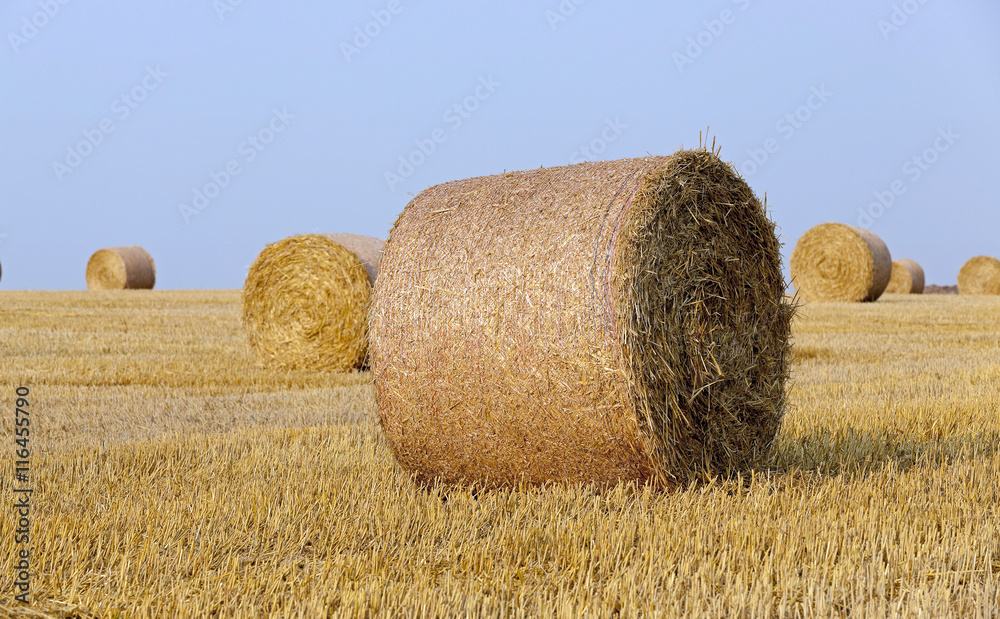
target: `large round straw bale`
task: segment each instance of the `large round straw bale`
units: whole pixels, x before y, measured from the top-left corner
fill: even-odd
[[[124,246],[107,248],[99,250],[90,257],[86,269],[86,281],[88,290],[153,289],[156,273],[153,258],[146,250],[138,246]]]
[[[786,301],[776,229],[748,185],[712,152],[699,150],[654,157],[519,172],[447,183],[423,191],[402,211],[387,243],[371,311],[371,362],[381,426],[398,461],[421,480],[502,484],[556,480],[606,482],[635,479],[673,485],[710,473],[738,471],[755,465],[768,453],[783,418],[791,307]]]
[[[1000,295],[1000,262],[997,258],[986,256],[979,256],[971,259],[964,264],[958,276],[958,287],[961,295]]]
[[[265,361],[274,367],[285,369],[348,370],[361,366],[366,360],[368,335],[367,314],[370,304],[372,284],[377,276],[384,242],[378,239],[350,234],[309,235],[290,237],[269,245],[262,250],[250,269],[244,285],[242,322],[251,347]]]
[[[892,267],[890,280],[884,292],[886,294],[922,294],[925,286],[925,278],[923,269],[918,263],[910,259],[900,259],[892,262]]]
[[[805,302],[851,302],[874,301],[882,295],[889,283],[892,271],[892,260],[889,250],[881,239],[870,231],[838,223],[825,223],[812,228],[801,237],[794,249],[790,259],[790,273],[799,297]]]

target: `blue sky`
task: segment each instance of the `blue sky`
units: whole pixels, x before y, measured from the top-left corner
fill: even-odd
[[[993,0],[822,1],[799,3],[729,0],[693,2],[550,0],[466,4],[380,0],[343,3],[207,0],[126,4],[75,0],[17,0],[0,7],[0,122],[2,197],[0,208],[0,259],[4,289],[83,289],[86,259],[100,247],[137,243],[149,249],[158,264],[157,288],[238,288],[263,245],[300,232],[350,232],[383,237],[413,194],[447,180],[582,161],[672,153],[681,146],[695,146],[706,126],[758,194],[765,195],[789,253],[803,231],[827,220],[867,226],[885,240],[895,258],[910,257],[924,265],[929,283],[953,284],[963,261],[976,254],[1000,255],[1000,209],[994,185],[1000,163],[1000,5]]]

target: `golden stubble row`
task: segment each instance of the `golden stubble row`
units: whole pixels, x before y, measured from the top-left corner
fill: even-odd
[[[537,615],[808,616],[872,615],[989,617],[1000,607],[1000,454],[1000,307],[989,299],[889,297],[879,304],[808,306],[796,320],[791,405],[770,463],[745,479],[721,479],[667,494],[625,484],[600,492],[578,484],[487,492],[418,486],[398,468],[381,439],[366,373],[337,378],[256,368],[247,350],[233,353],[239,330],[239,293],[168,293],[90,300],[33,293],[0,294],[0,390],[12,393],[25,374],[64,358],[83,364],[79,337],[108,338],[109,348],[91,353],[95,362],[106,363],[102,381],[83,380],[70,370],[31,385],[36,418],[33,608],[34,616],[206,616],[346,616]],[[125,357],[155,373],[183,359],[195,380],[162,385],[126,384]],[[0,518],[0,587],[11,588],[12,523]],[[10,496],[12,459],[0,458],[1,491]],[[26,611],[0,598],[0,615],[27,616]],[[9,442],[10,424],[3,424],[0,437]]]
[[[379,611],[394,615],[470,612],[579,615],[589,609],[603,616],[615,610],[765,616],[827,614],[862,608],[879,613],[922,610],[934,616],[984,616],[1000,602],[999,454],[938,458],[907,468],[896,464],[891,454],[877,462],[854,462],[854,472],[838,474],[785,467],[735,480],[717,481],[670,494],[625,484],[600,492],[578,485],[488,491],[416,485],[396,467],[371,423],[290,430],[253,430],[59,454],[47,461],[36,483],[38,573],[36,599],[61,601],[102,615],[115,613],[196,616],[211,613],[305,615],[336,608],[350,614]],[[10,523],[3,521],[0,538],[10,546]],[[785,442],[778,447],[779,457],[796,446]]]

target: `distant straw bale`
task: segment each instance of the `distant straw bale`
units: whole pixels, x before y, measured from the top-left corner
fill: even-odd
[[[371,363],[382,429],[398,461],[422,481],[473,482],[491,485],[546,482],[552,480],[610,483],[620,480],[649,480],[668,487],[710,474],[747,470],[767,456],[783,419],[792,307],[787,303],[776,230],[749,186],[713,152],[693,149],[673,155],[541,169],[452,182],[427,189],[410,202],[396,222],[386,246],[371,313]]]
[[[146,250],[138,246],[125,246],[100,249],[90,257],[86,269],[86,282],[89,290],[153,289],[155,282],[156,272],[153,258]]]
[[[889,283],[883,294],[923,294],[925,285],[925,278],[923,269],[918,263],[910,259],[901,259],[892,262],[892,270]]]
[[[875,301],[883,294],[890,280],[892,269],[892,260],[889,250],[881,239],[870,231],[838,223],[827,223],[813,227],[802,236],[796,245],[790,259],[790,273],[799,298],[806,302],[854,302]]]
[[[997,258],[986,256],[979,256],[971,259],[964,264],[958,276],[958,286],[961,295],[1000,295],[1000,262]]]
[[[251,267],[244,285],[242,322],[250,345],[260,358],[274,367],[283,369],[348,370],[362,366],[366,359],[368,337],[367,313],[370,305],[372,284],[377,276],[384,242],[378,239],[350,234],[311,234],[290,237],[265,247]]]

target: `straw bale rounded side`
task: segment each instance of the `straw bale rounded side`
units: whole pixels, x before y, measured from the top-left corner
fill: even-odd
[[[911,259],[900,259],[892,262],[892,268],[890,280],[883,294],[923,294],[925,285],[925,276],[922,267],[915,261]]]
[[[270,366],[283,369],[348,370],[362,366],[366,359],[368,335],[367,314],[370,304],[372,284],[377,276],[384,242],[374,238],[348,234],[310,234],[290,237],[269,245],[262,250],[250,269],[244,285],[242,303],[242,322],[251,348]]]
[[[654,157],[533,170],[452,182],[427,189],[410,202],[396,222],[388,239],[370,313],[372,369],[381,427],[398,461],[421,481],[468,482],[492,485],[570,481],[613,483],[619,480],[646,480],[668,487],[710,474],[743,470],[758,464],[770,450],[784,414],[791,308],[786,299],[776,230],[749,186],[712,152],[697,150]]]
[[[966,262],[961,269],[958,278],[958,287],[961,295],[1000,295],[1000,259],[988,256],[977,256]]]
[[[800,299],[806,302],[858,302],[875,301],[883,294],[890,280],[892,269],[891,255],[885,243],[876,235],[868,230],[837,223],[826,223],[811,228],[797,242],[790,259],[790,273]]]
[[[155,284],[156,271],[153,259],[146,250],[138,246],[124,246],[101,249],[94,253],[88,261],[86,269],[86,281],[88,290],[152,289]]]

